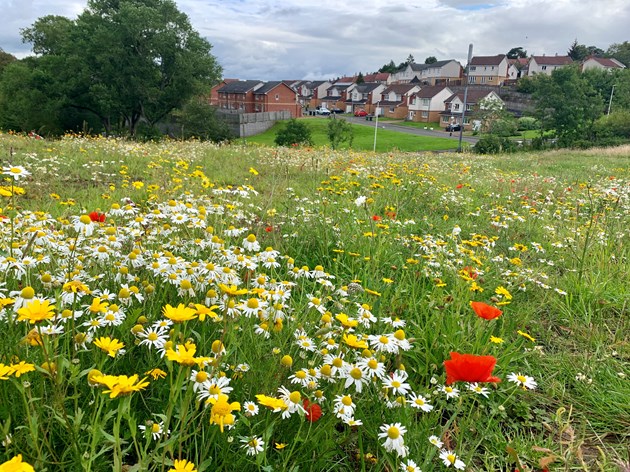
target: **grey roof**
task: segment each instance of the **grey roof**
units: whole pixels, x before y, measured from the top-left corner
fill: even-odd
[[[281,81],[268,81],[270,82],[266,82],[263,86],[259,88],[254,91],[254,94],[265,94],[269,92],[278,86],[282,84],[283,84],[290,88],[287,84]]]
[[[422,71],[431,68],[441,67],[453,61],[454,60],[443,60],[430,64],[420,64],[412,63],[411,66],[412,70],[417,71]]]
[[[471,61],[469,65],[476,66],[500,65],[503,60],[507,58],[505,54],[500,54],[495,56],[474,56]]]
[[[259,80],[246,80],[240,81],[236,81],[228,83],[219,89],[218,88],[218,92],[223,93],[245,93],[255,88],[255,87],[263,82]]]
[[[360,93],[368,93],[374,90],[383,84],[377,83],[364,83],[356,86],[355,90]]]
[[[448,87],[444,86],[425,86],[427,87],[422,87],[420,91],[415,93],[414,95],[419,98],[431,98],[447,88],[450,92],[451,91]]]

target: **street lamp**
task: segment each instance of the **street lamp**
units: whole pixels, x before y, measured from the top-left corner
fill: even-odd
[[[616,84],[613,84],[612,87],[609,101],[608,106],[607,115],[610,115],[611,107],[613,98],[614,90]]]
[[[464,101],[461,119],[460,128],[458,147],[457,152],[462,152],[462,143],[464,124],[467,102],[470,69],[470,65],[472,57],[473,45],[472,42],[469,46],[467,63],[467,67],[466,80],[464,94]]]
[[[374,142],[373,145],[373,152],[375,152],[376,148],[377,132],[378,128],[378,124],[379,108],[380,100],[376,102],[375,115],[376,115],[375,120]]]

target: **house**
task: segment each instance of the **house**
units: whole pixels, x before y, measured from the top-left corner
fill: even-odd
[[[501,54],[494,56],[474,56],[469,64],[468,77],[468,83],[478,85],[491,85],[498,86],[503,85],[508,78],[508,70],[509,66],[506,54]]]
[[[388,85],[391,83],[391,74],[388,72],[381,73],[366,74],[364,77],[364,83],[378,83]]]
[[[444,112],[446,108],[446,100],[453,96],[453,91],[449,88],[445,86],[429,86],[421,88],[418,92],[413,93],[410,97],[408,108],[408,115],[406,119],[419,122],[440,122],[440,113]]]
[[[284,82],[280,81],[270,81],[253,91],[254,103],[254,112],[264,112],[289,111],[292,118],[302,117],[302,107],[298,99],[298,93],[292,88]]]
[[[440,113],[441,118],[440,121],[443,128],[451,124],[461,124],[464,108],[467,112],[463,118],[464,129],[471,129],[474,121],[473,112],[483,106],[483,102],[487,100],[497,101],[504,107],[504,102],[495,91],[489,91],[484,88],[475,88],[471,87],[468,91],[465,107],[464,106],[464,91],[455,93],[445,101],[446,110]]]
[[[462,66],[458,61],[452,60],[438,61],[432,64],[418,64],[412,63],[408,64],[402,69],[393,74],[391,78],[391,83],[410,83],[413,81],[423,85],[433,85],[454,83],[459,84],[461,80],[463,72]]]
[[[554,70],[571,64],[574,61],[568,56],[548,56],[545,55],[541,56],[531,56],[528,65],[528,70],[527,75],[532,76],[538,74],[542,74],[551,75]]]
[[[217,84],[211,88],[209,100],[209,105],[215,106],[219,107],[219,99],[218,90],[228,83],[238,81],[238,79],[223,79]]]
[[[363,109],[369,113],[373,113],[377,102],[381,99],[381,93],[385,90],[386,86],[380,83],[364,83],[362,84],[356,84],[351,90],[347,91],[347,98],[345,102],[345,112],[349,113],[353,113],[358,110]]]
[[[326,95],[321,98],[319,105],[323,106],[329,109],[337,109],[345,107],[345,102],[347,98],[348,89],[352,90],[357,85],[353,83],[342,83],[336,82],[326,89]]]
[[[381,98],[377,104],[380,108],[381,114],[387,117],[399,119],[405,119],[407,116],[409,99],[412,95],[420,90],[420,86],[413,84],[392,84],[381,93]]]
[[[258,80],[239,80],[227,83],[217,90],[218,100],[218,106],[221,110],[236,113],[251,113],[255,111],[254,106],[254,91],[263,86],[265,82]]]
[[[605,58],[590,56],[582,61],[581,67],[582,71],[592,69],[609,70],[622,69],[626,67],[625,65],[616,59],[612,58]]]

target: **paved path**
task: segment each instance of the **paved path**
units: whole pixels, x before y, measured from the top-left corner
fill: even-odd
[[[422,136],[437,137],[458,140],[459,138],[459,132],[453,132],[451,136],[444,129],[432,130],[401,125],[396,121],[378,121],[379,129],[388,129],[393,131]],[[354,124],[372,127],[375,127],[375,121],[368,121],[363,117],[344,116],[343,118]],[[479,138],[472,136],[463,136],[462,141],[475,145]]]

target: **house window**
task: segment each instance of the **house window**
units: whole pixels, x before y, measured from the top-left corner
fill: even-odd
[[[445,123],[449,123],[450,119],[448,116],[443,116],[442,118],[442,122]]]
[[[486,83],[487,78],[486,76],[482,76],[481,78],[481,82],[482,84]]]
[[[476,77],[472,76],[469,76],[468,79],[469,84],[473,84],[476,83]]]
[[[279,94],[275,94],[275,100],[278,101],[279,99]]]
[[[389,109],[390,113],[394,113],[395,111],[395,107],[390,107]]]
[[[542,67],[541,65],[541,70],[546,70],[547,68],[546,64],[545,66],[544,64]]]
[[[466,117],[464,119],[464,124],[469,124],[469,119],[470,118]]]
[[[470,71],[476,71],[476,66],[471,66],[470,69]]]
[[[455,111],[459,111],[460,107],[460,104],[454,104],[452,108]]]
[[[424,118],[428,118],[429,117],[429,113],[427,111],[423,111],[422,113],[422,117]]]
[[[467,104],[466,107],[466,111],[469,111],[473,110],[473,105],[469,104]]]
[[[422,100],[422,105],[425,106],[429,106],[430,102],[430,99],[424,98]]]

